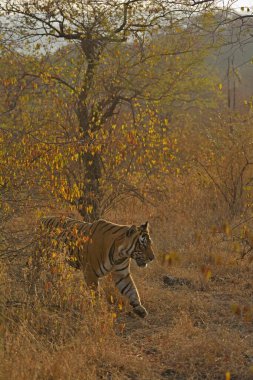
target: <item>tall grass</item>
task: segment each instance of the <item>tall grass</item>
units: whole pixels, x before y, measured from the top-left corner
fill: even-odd
[[[62,255],[42,261],[40,269],[36,276],[35,287],[30,286],[33,268],[22,257],[0,267],[1,289],[1,345],[0,347],[2,379],[180,379],[223,379],[227,378],[248,380],[252,378],[253,354],[252,344],[253,334],[252,326],[253,318],[252,286],[253,270],[250,256],[242,260],[232,244],[213,228],[217,220],[217,214],[212,207],[213,195],[211,191],[203,194],[191,178],[179,178],[170,184],[170,193],[158,207],[152,207],[133,202],[129,208],[123,202],[105,218],[121,223],[140,223],[149,219],[157,260],[144,271],[132,264],[133,275],[139,289],[143,303],[150,313],[145,321],[132,314],[130,306],[118,293],[110,278],[101,280],[101,295],[98,299],[86,286],[80,273],[67,266]],[[162,282],[165,275],[187,279],[188,283],[169,288]]]
[[[127,301],[120,296],[109,276],[101,281],[101,293],[98,299],[86,286],[80,273],[67,266],[62,255],[56,255],[51,251],[46,252],[44,259],[35,265],[27,259],[35,256],[35,248],[14,257],[12,261],[5,259],[0,262],[0,379],[33,379],[37,380],[80,379],[176,379],[249,380],[253,378],[253,302],[252,298],[253,256],[251,250],[241,259],[246,244],[248,249],[252,243],[252,191],[241,183],[232,210],[218,187],[228,187],[242,170],[246,155],[240,156],[240,162],[231,158],[231,146],[224,140],[219,141],[219,133],[224,134],[223,130],[213,137],[208,153],[196,149],[196,144],[203,148],[208,141],[197,140],[204,137],[191,130],[193,137],[188,137],[189,146],[182,138],[181,157],[196,157],[180,173],[164,181],[161,191],[148,194],[149,203],[122,201],[104,217],[116,223],[129,224],[150,221],[150,232],[156,253],[156,260],[144,271],[132,264],[133,276],[139,290],[142,301],[150,314],[144,321],[132,313]],[[34,215],[20,216],[10,227],[11,232],[33,224]],[[187,280],[167,286],[162,279],[169,275],[177,279]],[[253,167],[249,165],[244,173],[246,184],[250,181]],[[217,150],[208,156],[215,138]],[[236,138],[238,150],[241,137],[229,136],[230,142]],[[209,175],[203,168],[203,164],[208,169]],[[201,159],[202,166],[196,163]]]

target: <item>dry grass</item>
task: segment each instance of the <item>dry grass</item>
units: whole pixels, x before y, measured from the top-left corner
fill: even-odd
[[[110,279],[102,280],[102,298],[97,302],[83,283],[81,275],[63,265],[59,258],[55,270],[45,264],[34,294],[28,292],[29,275],[16,260],[11,271],[2,265],[0,272],[1,281],[0,360],[1,379],[34,379],[39,380],[78,379],[176,379],[249,380],[253,378],[253,264],[249,257],[238,261],[239,254],[232,251],[230,246],[211,234],[213,216],[197,204],[203,200],[197,191],[190,194],[182,191],[180,196],[170,199],[162,205],[161,209],[142,208],[133,203],[126,214],[125,205],[107,218],[122,223],[142,222],[149,218],[158,259],[144,271],[132,264],[133,276],[138,286],[143,303],[150,313],[144,321],[133,314],[128,304],[123,301],[123,310],[119,310],[120,297]],[[162,282],[165,274],[189,280],[186,285],[167,286]],[[187,206],[187,196],[192,199]]]

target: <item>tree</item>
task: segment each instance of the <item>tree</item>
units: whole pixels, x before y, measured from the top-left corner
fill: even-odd
[[[77,141],[83,148],[72,154],[81,166],[83,181],[79,185],[75,197],[75,202],[82,217],[89,221],[98,218],[101,214],[101,185],[103,167],[102,165],[101,136],[106,137],[113,132],[108,125],[112,122],[116,114],[129,107],[133,111],[133,105],[141,104],[138,113],[141,109],[144,118],[144,102],[153,101],[153,105],[148,113],[153,115],[153,122],[156,123],[154,104],[159,99],[157,83],[162,81],[156,79],[153,71],[149,67],[158,67],[161,56],[170,56],[176,53],[169,49],[160,53],[151,42],[169,22],[172,35],[178,29],[181,36],[187,32],[186,21],[193,13],[212,6],[214,1],[150,1],[130,0],[122,2],[114,1],[87,1],[76,0],[72,2],[64,1],[58,3],[36,0],[24,2],[3,1],[0,7],[2,14],[2,27],[5,41],[11,40],[25,51],[26,59],[25,70],[20,78],[27,84],[29,78],[35,86],[38,79],[48,88],[53,89],[50,97],[48,93],[48,105],[55,100],[53,95],[62,91],[61,106],[66,108],[69,101],[74,109],[76,121],[70,120],[78,125]],[[120,62],[117,67],[119,75],[115,76],[114,67],[110,68],[108,62],[116,63],[108,54],[119,56]],[[78,51],[71,61],[71,49],[73,45],[78,47]],[[54,164],[62,166],[60,151]],[[57,54],[61,56],[61,65],[55,65]],[[56,49],[56,41],[63,41],[57,53]],[[53,65],[48,64],[47,57],[54,61]],[[102,76],[104,67],[109,75]],[[105,81],[102,87],[98,80]],[[170,90],[164,89],[163,96]],[[49,53],[44,51],[45,46]],[[160,70],[165,68],[160,65]],[[165,74],[160,71],[160,76]],[[187,46],[186,51],[191,50]]]

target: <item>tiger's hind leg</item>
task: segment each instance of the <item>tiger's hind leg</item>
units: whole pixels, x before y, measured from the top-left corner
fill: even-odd
[[[94,289],[92,290],[96,291],[98,290],[99,282],[99,278],[91,273],[88,272],[89,273],[85,272],[87,273],[84,273],[84,279],[88,287]]]
[[[99,278],[96,274],[91,268],[87,267],[83,271],[84,280],[87,285],[92,291],[97,296],[99,296]]]
[[[88,287],[88,292],[90,300],[92,306],[94,311],[96,311],[96,313],[99,313],[100,311],[100,299],[99,282],[99,278],[91,271],[86,269],[83,273],[85,282]]]

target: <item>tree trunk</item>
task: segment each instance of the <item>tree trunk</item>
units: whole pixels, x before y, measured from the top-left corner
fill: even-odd
[[[96,153],[93,155],[88,152],[82,155],[82,161],[84,169],[84,182],[82,191],[83,193],[78,200],[77,208],[80,214],[86,222],[91,222],[100,218],[100,190],[101,168],[101,162],[100,155]]]
[[[82,190],[82,194],[77,201],[77,209],[85,221],[90,222],[100,218],[100,181],[102,173],[101,166],[101,158],[99,154],[92,152],[92,145],[94,142],[90,140],[89,131],[93,132],[98,130],[102,127],[99,125],[94,125],[93,115],[91,110],[87,107],[87,99],[93,84],[95,69],[98,63],[102,49],[102,45],[91,39],[81,41],[81,48],[87,60],[87,67],[82,88],[79,95],[78,99],[76,112],[79,123],[80,132],[85,145],[88,147],[88,151],[83,153],[81,156],[83,167],[84,181]]]

